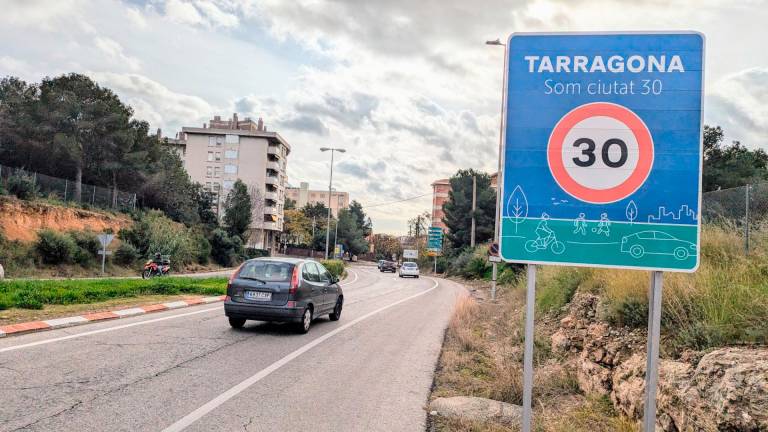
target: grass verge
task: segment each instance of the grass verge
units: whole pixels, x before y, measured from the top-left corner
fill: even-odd
[[[136,279],[52,280],[17,280],[0,282],[0,309],[18,308],[27,309],[41,309],[47,305],[64,305],[96,303],[118,298],[130,298],[148,295],[175,295],[182,294],[225,295],[227,278],[223,277],[203,278],[166,277],[146,280]]]

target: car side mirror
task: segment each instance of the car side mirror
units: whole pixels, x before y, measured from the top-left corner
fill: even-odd
[[[332,275],[331,278],[331,284],[334,284],[339,282],[339,278],[336,276]]]

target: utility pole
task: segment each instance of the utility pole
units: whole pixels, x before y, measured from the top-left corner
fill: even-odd
[[[334,160],[334,152],[338,151],[339,152],[344,153],[346,150],[342,148],[330,148],[324,147],[319,149],[323,152],[327,151],[331,151],[331,156],[330,175],[329,184],[328,207],[326,233],[325,259],[328,259],[329,255],[330,229],[331,209],[332,187],[333,162]]]
[[[499,243],[499,235],[501,215],[501,199],[499,191],[501,190],[503,180],[502,175],[502,163],[504,114],[506,103],[506,96],[507,90],[505,77],[507,66],[507,46],[498,39],[494,41],[486,41],[486,45],[497,46],[504,46],[504,67],[502,77],[502,94],[499,136],[498,161],[496,197],[495,223],[494,228],[494,235],[493,239],[494,243]],[[496,296],[496,285],[498,269],[496,260],[492,264],[491,300],[495,300]]]
[[[475,248],[475,236],[476,222],[475,218],[476,204],[476,176],[472,176],[472,202],[471,225],[471,247]]]

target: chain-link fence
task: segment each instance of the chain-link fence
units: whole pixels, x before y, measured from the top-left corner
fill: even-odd
[[[10,177],[25,177],[30,179],[34,184],[37,195],[66,202],[77,202],[82,205],[121,211],[130,211],[135,210],[137,197],[135,193],[131,193],[82,183],[81,188],[81,197],[78,202],[75,198],[75,182],[71,180],[53,177],[17,168],[0,165],[0,182],[7,190]]]
[[[738,235],[743,243],[745,253],[768,240],[768,183],[757,183],[734,188],[708,192],[703,194],[702,203],[702,223],[720,225],[725,229]]]

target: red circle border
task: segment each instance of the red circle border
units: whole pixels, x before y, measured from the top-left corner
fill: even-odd
[[[626,107],[616,104],[604,102],[595,102],[582,105],[570,111],[559,120],[552,132],[549,139],[547,152],[548,164],[552,175],[559,186],[567,193],[580,200],[595,204],[603,204],[615,202],[627,197],[639,189],[647,179],[653,164],[654,154],[653,140],[647,127],[640,117]],[[608,189],[595,189],[584,186],[574,180],[566,170],[562,160],[562,149],[565,137],[572,127],[588,118],[598,116],[610,117],[624,123],[633,133],[638,143],[639,150],[637,166],[631,175],[623,183]]]

